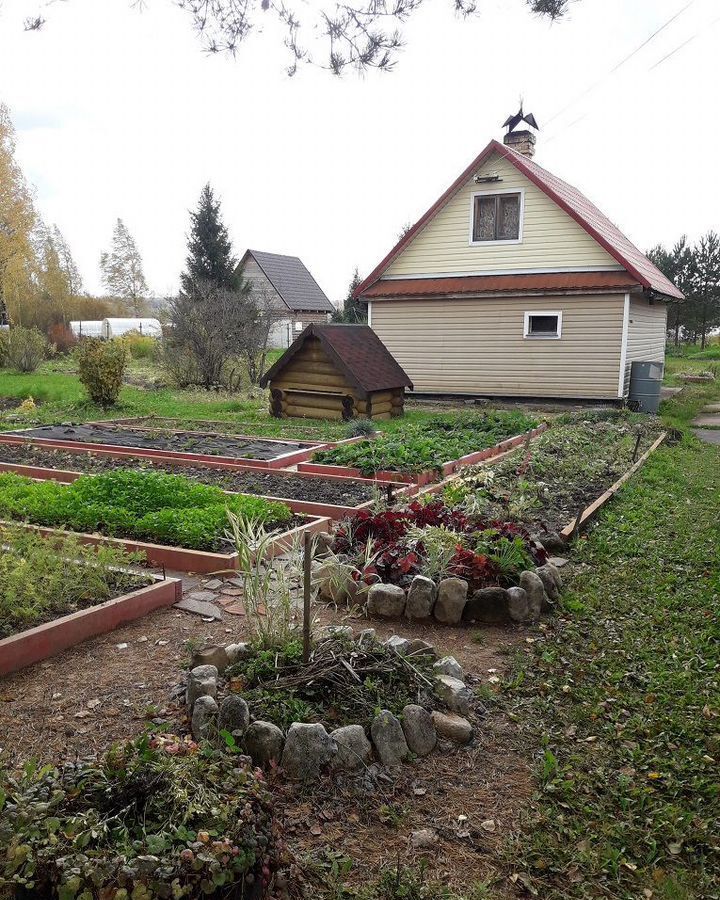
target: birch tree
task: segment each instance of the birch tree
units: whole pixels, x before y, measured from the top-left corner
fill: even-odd
[[[113,232],[111,250],[101,255],[100,262],[103,284],[109,295],[122,301],[136,317],[142,315],[145,310],[145,300],[148,290],[143,270],[142,259],[134,239],[122,220],[118,218]]]

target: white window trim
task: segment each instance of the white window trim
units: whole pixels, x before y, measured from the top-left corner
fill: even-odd
[[[549,311],[531,310],[524,313],[524,329],[523,338],[531,340],[559,340],[562,336],[562,323],[563,315],[562,311],[555,310]],[[558,320],[558,325],[557,334],[530,334],[530,318],[534,316],[556,316]]]
[[[521,188],[512,188],[514,189],[474,191],[471,195],[469,231],[469,245],[477,247],[504,245],[513,245],[522,243],[523,237],[524,207],[525,190]],[[475,198],[481,196],[496,196],[504,194],[519,194],[520,198],[519,223],[518,239],[509,239],[486,241],[473,241],[474,214],[475,210]]]
[[[369,327],[372,327],[372,302],[368,300],[367,305],[367,310],[368,314],[367,323]]]

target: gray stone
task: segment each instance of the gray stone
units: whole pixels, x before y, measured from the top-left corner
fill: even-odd
[[[544,566],[539,566],[535,569],[535,573],[542,582],[545,589],[545,595],[547,599],[543,605],[543,610],[549,609],[553,602],[560,596],[560,592],[555,575],[546,563]],[[552,567],[557,572],[555,566]]]
[[[433,848],[438,843],[438,835],[436,831],[427,828],[417,830],[412,832],[410,841],[412,848],[420,850]]]
[[[444,579],[440,582],[433,614],[436,620],[442,623],[452,625],[457,624],[461,621],[467,600],[468,583],[460,578],[452,577]]]
[[[508,598],[507,591],[501,587],[487,587],[475,592],[465,606],[463,617],[464,622],[501,623],[509,621],[508,604]]]
[[[467,715],[470,710],[470,703],[474,696],[471,690],[467,687],[463,681],[446,675],[441,675],[436,677],[435,688],[436,693],[444,703],[451,711],[463,715]]]
[[[436,730],[429,712],[419,705],[411,704],[404,708],[402,714],[402,727],[408,748],[414,754],[419,757],[425,757],[435,748],[437,741]]]
[[[446,675],[464,682],[464,672],[461,666],[453,656],[447,656],[433,664],[433,670],[436,675]]]
[[[215,645],[208,645],[200,649],[194,651],[192,655],[191,666],[192,669],[204,665],[211,665],[215,667],[219,673],[223,672],[228,665],[229,660],[225,648]]]
[[[191,727],[193,736],[196,741],[212,739],[216,731],[218,715],[218,706],[214,697],[205,695],[197,698],[194,703],[192,712]]]
[[[371,645],[376,642],[376,630],[372,628],[363,629],[358,636],[357,643],[360,646],[366,646]]]
[[[188,596],[174,604],[175,607],[184,611],[207,618],[213,618],[218,620],[222,620],[222,612],[219,607],[213,603],[196,600]]]
[[[543,582],[535,572],[525,571],[521,573],[519,581],[519,586],[526,591],[528,606],[528,615],[533,622],[539,618],[540,612],[547,606],[547,601]]]
[[[204,588],[209,591],[213,591],[218,590],[223,587],[223,581],[219,579],[215,578],[208,581],[204,583]]]
[[[282,755],[282,767],[287,777],[292,780],[303,781],[313,780],[319,777],[323,768],[329,764],[338,751],[337,745],[321,723],[293,723],[288,731]]]
[[[519,623],[525,623],[532,620],[527,593],[523,588],[517,587],[512,587],[507,590],[508,596],[508,611],[510,619],[514,622]]]
[[[196,700],[200,697],[203,696],[215,697],[217,693],[217,685],[218,669],[213,665],[203,665],[195,667],[191,670],[188,676],[186,695],[186,702],[191,713]]]
[[[541,533],[536,536],[536,540],[550,553],[563,553],[567,548],[567,543],[558,532],[551,531]]]
[[[160,865],[160,861],[158,857],[151,855],[142,855],[135,857],[134,864],[138,875],[142,877],[147,877],[152,875]]]
[[[244,699],[236,694],[230,694],[225,697],[220,705],[219,716],[219,729],[230,732],[233,736],[242,736],[248,728],[250,719],[250,713],[248,705]]]
[[[456,714],[433,711],[431,716],[437,732],[441,736],[460,744],[465,744],[469,743],[473,735],[473,729],[471,723],[466,719]]]
[[[428,657],[434,659],[438,657],[434,646],[423,640],[418,638],[410,640],[406,655],[408,656],[421,657]]]
[[[406,602],[405,593],[402,587],[390,584],[375,584],[370,587],[368,594],[368,602],[367,606],[368,614],[386,618],[394,618],[399,617],[404,613]]]
[[[229,665],[233,665],[239,661],[247,659],[253,654],[249,644],[242,642],[239,643],[232,644],[225,646],[225,651],[228,658]]]
[[[569,561],[566,557],[554,556],[549,558],[548,558],[547,562],[553,565],[558,569],[565,567]]]
[[[334,542],[334,536],[328,532],[318,532],[313,536],[314,542],[314,556],[318,559],[326,558],[330,554],[332,546]]]
[[[406,655],[408,651],[410,644],[409,640],[398,635],[394,635],[385,641],[385,645],[388,649],[392,650],[401,655]]]
[[[283,746],[283,732],[273,723],[257,720],[248,727],[244,737],[244,745],[247,752],[251,757],[255,765],[262,766],[274,762],[278,762],[281,758]]]
[[[319,640],[327,640],[331,639],[340,640],[353,640],[353,630],[351,626],[328,625],[321,628],[317,635]]]
[[[348,603],[354,601],[359,587],[352,577],[353,569],[351,565],[333,560],[323,563],[314,570],[312,578],[314,585],[318,588],[319,598],[327,602],[337,604]]]
[[[362,726],[355,724],[336,729],[330,733],[330,737],[337,744],[337,753],[330,762],[332,770],[351,771],[356,771],[363,768],[370,762],[372,754],[372,746],[366,735]]]
[[[405,614],[408,619],[419,620],[430,618],[436,600],[437,589],[433,580],[421,575],[416,575],[413,580],[408,591]]]
[[[408,756],[409,750],[400,721],[388,710],[382,710],[373,720],[371,728],[372,741],[383,765],[388,767],[400,765]]]

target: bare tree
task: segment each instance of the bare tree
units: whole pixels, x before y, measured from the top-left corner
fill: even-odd
[[[281,313],[274,302],[270,292],[265,285],[253,285],[248,297],[251,307],[245,334],[245,341],[244,354],[249,380],[252,385],[257,385],[265,371],[270,335],[275,324],[281,317]]]
[[[131,234],[120,218],[118,218],[113,233],[111,250],[102,254],[100,260],[104,286],[110,295],[125,302],[136,316],[142,315],[145,308],[145,300],[148,290],[144,274],[141,255]]]
[[[424,0],[362,0],[357,4],[334,0],[308,2],[304,0],[171,0],[174,4],[189,12],[193,25],[210,53],[226,52],[234,55],[252,30],[262,31],[261,16],[273,16],[286,32],[284,42],[290,54],[288,74],[294,75],[300,63],[312,63],[339,75],[349,67],[362,71],[371,68],[390,70],[395,64],[397,55],[403,46],[403,39],[399,29],[421,5]],[[524,0],[532,13],[555,21],[567,12],[570,0]],[[450,0],[450,6],[458,16],[466,18],[477,12],[477,0]],[[38,32],[46,23],[46,16],[38,11],[25,19],[25,30]],[[303,39],[303,34],[317,34],[323,53],[314,59],[310,44]],[[56,0],[45,0],[44,6],[52,5]],[[142,0],[132,0],[134,5],[142,5]]]

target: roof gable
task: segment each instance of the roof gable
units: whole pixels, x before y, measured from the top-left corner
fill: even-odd
[[[642,286],[671,297],[682,298],[682,294],[629,240],[601,211],[577,190],[524,156],[496,141],[491,141],[478,157],[469,165],[438,200],[418,221],[356,290],[355,296],[360,296],[391,267],[399,257],[431,222],[472,179],[479,169],[496,153],[537,188],[578,225],[606,255],[605,261],[626,269]],[[519,244],[515,248],[519,254],[523,245]]]
[[[318,337],[326,354],[337,368],[363,396],[376,391],[404,387],[413,388],[412,382],[373,330],[368,325],[350,325],[342,324],[324,325],[310,324],[298,337],[278,361],[265,374],[259,383],[263,387],[278,375],[303,346],[309,337]]]
[[[248,249],[239,265],[244,266],[249,256],[253,258],[286,306],[292,311],[334,312],[335,308],[315,280],[301,260],[297,257]]]

